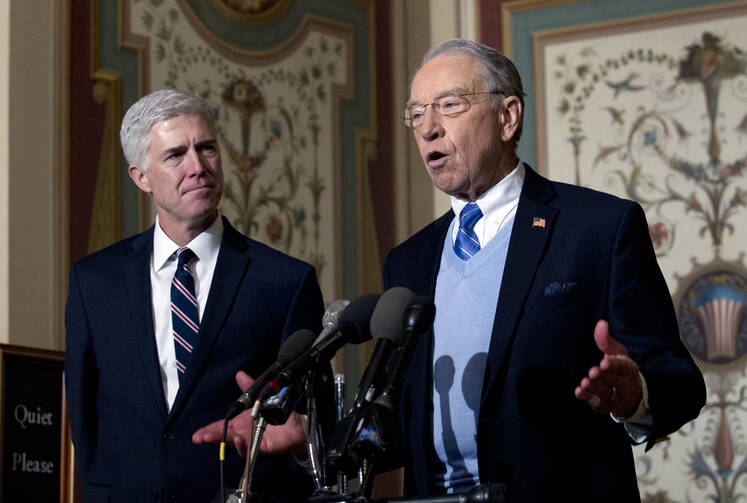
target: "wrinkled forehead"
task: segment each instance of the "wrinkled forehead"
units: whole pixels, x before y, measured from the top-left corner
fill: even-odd
[[[473,57],[463,54],[446,54],[435,57],[423,65],[413,78],[410,90],[410,97],[408,104],[415,104],[428,103],[443,96],[451,94],[460,94],[484,91],[484,85],[478,71],[479,67],[477,62]]]

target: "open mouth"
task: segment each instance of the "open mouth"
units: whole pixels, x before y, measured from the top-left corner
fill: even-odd
[[[430,153],[427,156],[427,162],[436,161],[446,156],[444,155],[447,155],[441,152],[435,151]]]

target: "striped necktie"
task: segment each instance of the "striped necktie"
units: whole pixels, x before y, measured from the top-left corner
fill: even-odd
[[[454,244],[454,250],[457,256],[463,260],[467,261],[480,250],[480,244],[474,229],[474,225],[483,215],[478,205],[473,202],[469,202],[462,210],[460,214],[460,226]]]
[[[172,282],[171,291],[171,311],[173,335],[175,347],[176,364],[180,385],[187,367],[193,347],[196,342],[199,328],[199,311],[195,291],[195,284],[193,274],[189,267],[198,258],[189,248],[183,247],[175,251],[178,259],[177,269]]]

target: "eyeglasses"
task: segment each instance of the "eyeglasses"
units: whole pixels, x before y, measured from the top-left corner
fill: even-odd
[[[484,95],[488,94],[497,95],[502,94],[496,90],[489,92],[480,92],[461,94],[453,94],[444,96],[431,103],[415,105],[411,105],[405,108],[403,117],[406,126],[414,129],[423,124],[425,117],[426,107],[431,106],[433,110],[443,116],[448,117],[454,116],[468,111],[473,103],[481,103],[478,101],[468,101],[465,96]]]

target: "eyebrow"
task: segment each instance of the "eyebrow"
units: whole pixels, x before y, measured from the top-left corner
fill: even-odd
[[[432,101],[438,100],[446,96],[455,95],[460,95],[469,93],[470,91],[465,88],[461,87],[455,87],[443,91],[438,94]],[[414,105],[423,105],[419,100],[410,100],[406,104],[406,108]]]
[[[199,148],[207,146],[210,146],[217,147],[217,143],[218,143],[216,138],[209,138],[204,140],[200,141],[195,144],[195,148]]]
[[[161,153],[161,159],[165,159],[169,157],[173,154],[181,154],[187,151],[187,146],[183,145],[177,145],[179,146],[172,147],[165,150]]]
[[[162,160],[167,158],[173,154],[181,154],[187,151],[189,147],[185,145],[177,145],[177,146],[169,148],[162,152],[161,156]],[[209,139],[202,140],[198,142],[193,146],[197,149],[207,146],[217,147],[217,138],[207,138]]]

